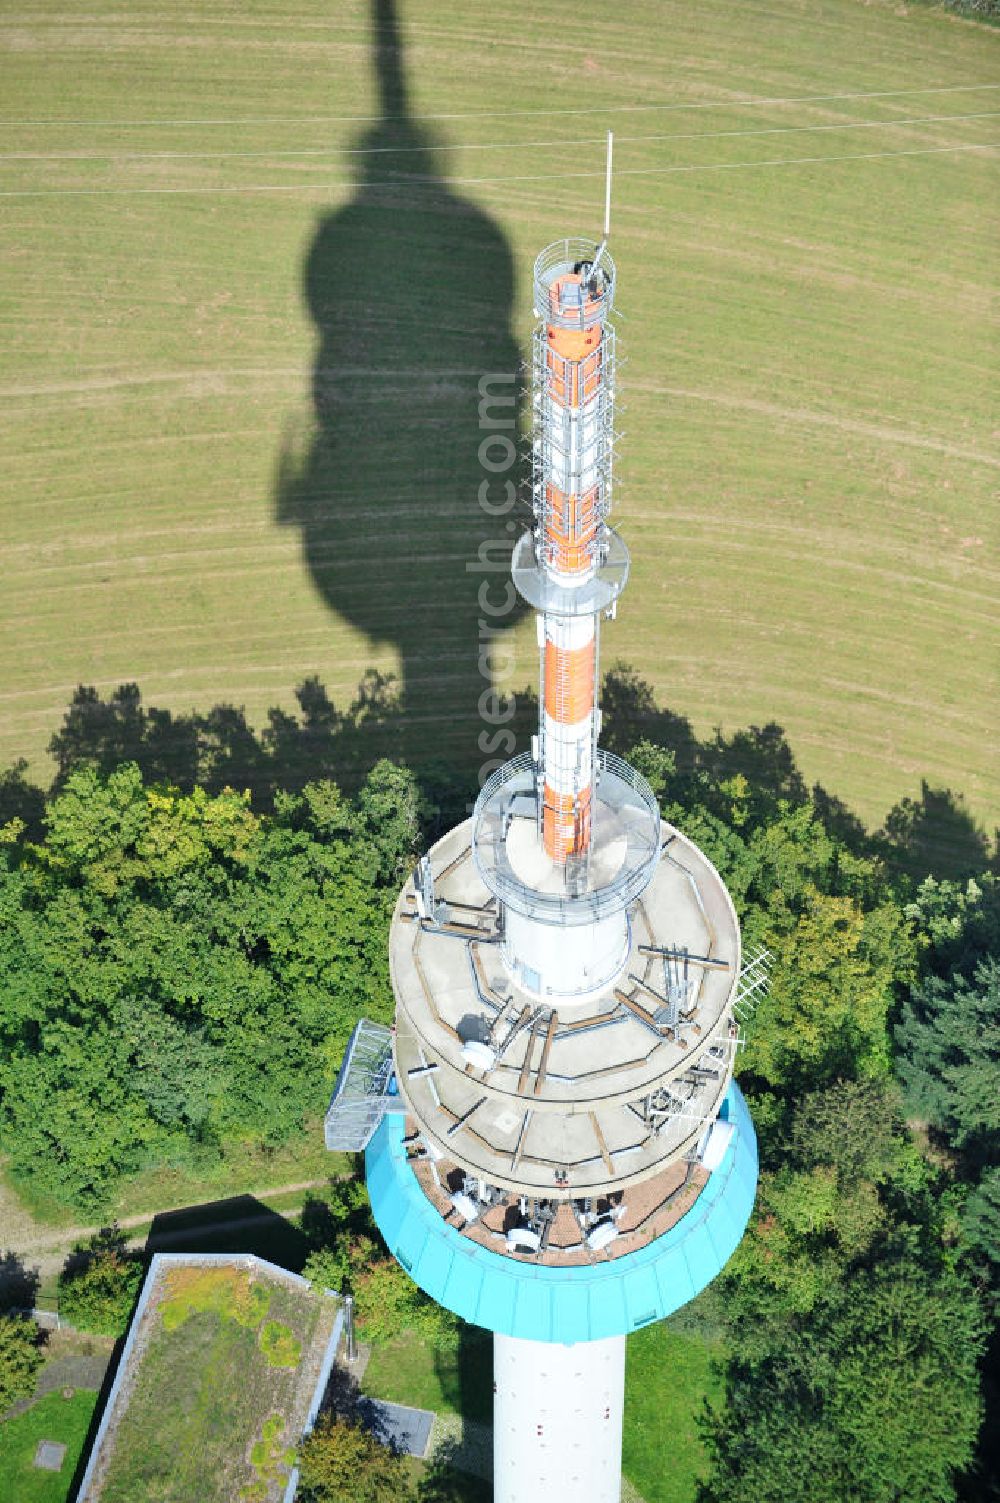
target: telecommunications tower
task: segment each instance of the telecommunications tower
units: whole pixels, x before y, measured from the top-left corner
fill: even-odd
[[[513,549],[513,584],[537,613],[541,691],[539,726],[531,750],[502,765],[483,786],[472,817],[437,841],[402,890],[390,926],[390,966],[397,1008],[394,1034],[365,1022],[356,1028],[326,1121],[330,1148],[367,1146],[367,1177],[373,1213],[390,1250],[421,1289],[463,1318],[494,1332],[494,1482],[496,1503],[617,1503],[620,1493],[626,1336],[689,1301],[724,1266],[743,1234],[756,1191],[757,1159],[754,1129],[732,1073],[741,1020],[766,982],[767,955],[742,965],[739,924],[719,872],[693,842],[663,819],[645,778],[599,746],[598,653],[600,618],[612,614],[628,574],[628,549],[607,521],[611,505],[615,376],[615,271],[605,240],[559,240],[542,251],[534,266],[533,405],[533,528]]]

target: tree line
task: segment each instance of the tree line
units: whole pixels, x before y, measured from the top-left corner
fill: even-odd
[[[198,787],[215,794],[229,788],[249,791],[254,812],[272,812],[276,795],[301,791],[308,783],[332,778],[345,792],[354,793],[379,759],[398,760],[406,716],[395,676],[369,669],[345,707],[334,704],[318,676],[306,677],[295,689],[296,712],[272,706],[259,729],[250,724],[242,707],[223,702],[203,711],[180,712],[145,704],[137,683],[123,683],[105,695],[92,686],[80,685],[48,747],[56,771],[47,791],[28,779],[23,760],[0,775],[0,824],[19,816],[34,839],[41,836],[46,801],[84,761],[109,774],[125,762],[136,762],[146,783],[167,783],[187,793]],[[650,686],[627,664],[616,663],[602,675],[602,744],[623,756],[642,739],[671,749],[679,776],[701,774],[717,784],[741,772],[757,794],[815,807],[827,828],[854,851],[879,857],[888,872],[919,879],[931,871],[942,877],[964,877],[1000,865],[1000,834],[984,832],[970,813],[961,794],[922,782],[919,797],[905,796],[888,811],[879,828],[869,833],[843,802],[820,785],[806,783],[782,728],[773,723],[699,737],[686,717],[658,704]],[[479,720],[468,722],[468,757],[462,765],[437,759],[432,738],[414,771],[428,806],[436,811],[442,831],[462,817],[482,759],[478,746]],[[511,730],[524,745],[537,724],[538,698],[528,689],[518,691]]]
[[[820,809],[772,797],[739,775],[719,782],[703,774],[679,776],[671,753],[646,743],[633,754],[660,793],[664,811],[705,847],[730,885],[748,943],[762,941],[775,956],[771,990],[750,1022],[737,1070],[757,1127],[761,1156],[761,1184],[748,1233],[713,1291],[726,1341],[725,1403],[705,1425],[711,1466],[700,1503],[948,1503],[997,1496],[993,1427],[983,1424],[985,1405],[995,1400],[997,1275],[1000,1264],[1000,1102],[1000,884],[989,870],[963,882],[927,875],[921,880],[848,842]]]

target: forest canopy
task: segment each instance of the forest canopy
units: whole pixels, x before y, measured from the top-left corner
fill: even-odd
[[[615,743],[652,782],[665,816],[697,841],[721,870],[738,910],[747,950],[763,944],[774,957],[770,991],[747,1022],[737,1069],[757,1127],[762,1164],[757,1206],[745,1239],[716,1287],[724,1305],[727,1403],[710,1423],[706,1503],[851,1497],[861,1503],[942,1503],[988,1496],[991,1458],[975,1448],[996,1359],[986,1342],[1000,1262],[1000,1115],[997,1108],[1000,888],[986,861],[976,877],[921,875],[912,844],[899,860],[900,820],[871,838],[820,790],[806,791],[780,737],[767,727],[728,742],[670,744],[667,735]],[[129,1176],[156,1162],[208,1167],[233,1143],[280,1144],[324,1110],[346,1040],[358,1016],[391,1021],[387,921],[413,859],[462,808],[465,781],[438,768],[428,777],[382,759],[349,792],[327,777],[270,782],[263,805],[221,783],[176,785],[142,758],[112,764],[79,751],[24,819],[9,802],[0,837],[0,1140],[13,1180],[39,1198],[96,1215],[111,1204]],[[360,1182],[341,1203],[315,1206],[310,1274],[354,1289],[370,1340],[384,1339],[403,1320],[437,1343],[454,1340],[454,1319],[428,1303],[393,1264],[370,1221]],[[755,776],[739,766],[748,746],[757,759]]]
[[[10,824],[0,877],[0,1137],[15,1177],[57,1200],[83,1209],[104,1207],[123,1178],[150,1162],[193,1162],[213,1156],[227,1138],[279,1143],[322,1109],[350,1028],[361,1013],[386,1022],[391,1014],[386,954],[389,911],[417,840],[419,797],[411,775],[387,763],[377,765],[353,800],[329,783],[312,783],[299,795],[279,796],[272,816],[254,814],[245,795],[146,786],[134,763],[105,776],[89,766],[76,770],[46,808],[44,840],[25,843]]]

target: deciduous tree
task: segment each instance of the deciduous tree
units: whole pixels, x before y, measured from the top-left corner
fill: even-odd
[[[116,1225],[102,1230],[74,1249],[59,1280],[59,1315],[78,1329],[108,1336],[121,1336],[127,1328],[144,1275],[142,1258],[128,1252],[124,1238]]]
[[[29,1396],[34,1390],[36,1376],[42,1361],[38,1330],[31,1316],[13,1314],[0,1315],[0,1417],[16,1400]]]
[[[19,839],[0,848],[0,1136],[14,1173],[42,1193],[93,1212],[107,1206],[119,1181],[149,1161],[185,1162],[217,1152],[225,1141],[281,1142],[324,1106],[344,1045],[359,1014],[386,1021],[392,1015],[387,958],[388,917],[419,833],[419,798],[411,775],[383,762],[353,800],[324,783],[278,800],[274,816],[255,816],[243,795],[147,786],[134,765],[105,774],[88,765],[71,773],[46,811],[47,837],[36,846]]]
[[[300,1455],[300,1472],[303,1503],[405,1503],[411,1492],[403,1460],[358,1423],[328,1414],[321,1417],[312,1433],[304,1441]]]

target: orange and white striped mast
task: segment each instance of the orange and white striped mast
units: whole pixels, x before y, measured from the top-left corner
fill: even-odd
[[[604,238],[598,247],[565,239],[546,248],[537,259],[534,271],[536,325],[533,366],[535,555],[538,568],[550,586],[539,616],[539,640],[542,656],[538,755],[541,789],[540,805],[544,849],[554,863],[567,867],[571,884],[589,855],[594,797],[595,755],[599,718],[597,703],[599,621],[603,597],[587,592],[608,556],[614,434],[614,329],[608,321],[614,291],[615,269],[609,255],[612,138],[608,132]]]
[[[515,545],[511,563],[513,583],[536,613],[540,654],[539,729],[530,753],[512,758],[484,784],[475,808],[473,850],[482,881],[500,904],[501,956],[512,978],[529,996],[560,999],[560,1006],[582,1005],[620,971],[630,951],[629,906],[648,883],[658,852],[659,813],[650,789],[629,766],[597,747],[601,716],[597,701],[600,617],[612,614],[629,572],[628,549],[608,522],[612,502],[615,392],[614,263],[608,251],[612,139],[609,131],[604,235],[599,243],[583,238],[558,240],[541,251],[534,264],[532,488],[534,525]]]

